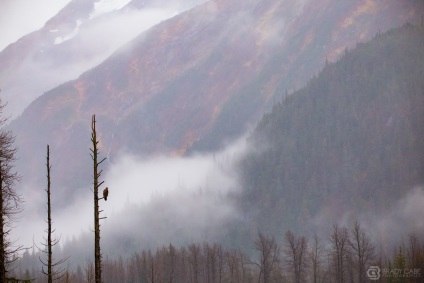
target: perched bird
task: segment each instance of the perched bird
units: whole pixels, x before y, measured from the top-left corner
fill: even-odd
[[[103,191],[103,197],[106,202],[107,200],[108,195],[109,191],[108,193],[108,187],[106,187]]]

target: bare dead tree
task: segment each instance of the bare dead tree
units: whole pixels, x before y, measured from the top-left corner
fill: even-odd
[[[234,283],[235,282],[240,281],[238,264],[237,251],[235,250],[229,250],[231,251],[226,251],[225,254],[226,264],[228,268],[229,280],[230,283]]]
[[[337,283],[344,283],[346,278],[347,268],[347,264],[349,253],[348,247],[349,239],[349,234],[347,228],[345,227],[340,228],[336,223],[333,227],[333,231],[330,236],[331,252],[332,259],[334,263],[334,268],[336,280]]]
[[[43,265],[42,268],[42,273],[46,275],[49,283],[51,283],[56,280],[59,280],[64,277],[67,273],[65,268],[60,268],[61,265],[67,261],[69,257],[65,258],[55,261],[53,257],[53,247],[59,243],[60,239],[53,239],[54,230],[52,227],[51,204],[51,176],[50,153],[50,149],[48,144],[47,146],[46,166],[47,168],[47,187],[45,190],[47,194],[47,230],[44,231],[47,233],[47,238],[43,239],[47,242],[43,243],[44,249],[37,248],[44,253],[47,254],[47,261],[43,261],[40,256],[39,259]],[[47,266],[47,271],[43,268]]]
[[[218,277],[217,279],[218,283],[222,283],[223,282],[225,271],[224,273],[225,261],[225,252],[220,244],[215,244],[217,252],[217,265],[218,271],[217,269],[218,275],[217,273]]]
[[[93,264],[91,261],[87,261],[84,269],[85,277],[85,282],[90,283],[94,283],[95,281],[95,274]]]
[[[274,238],[275,237],[270,237],[266,236],[261,233],[259,233],[258,237],[255,242],[255,249],[259,252],[260,258],[258,263],[252,262],[258,266],[260,271],[259,276],[259,281],[262,277],[264,283],[269,283],[271,279],[272,272],[280,262],[280,252],[279,247]]]
[[[250,264],[250,261],[247,255],[240,249],[238,249],[238,256],[240,264],[241,270],[242,282],[248,282],[250,278],[249,277],[250,270],[248,265]]]
[[[206,282],[210,282],[214,283],[216,282],[217,264],[218,266],[217,260],[218,262],[217,253],[217,246],[215,245],[212,246],[205,242],[203,245],[204,254],[205,260],[205,272]]]
[[[141,282],[144,280],[143,279],[142,258],[140,254],[136,253],[134,253],[128,261],[127,267],[128,279],[129,282]],[[172,283],[171,280],[170,283]]]
[[[246,266],[251,263],[247,256],[243,252],[242,250],[238,249],[231,249],[233,250],[228,250],[224,252],[226,272],[227,276],[227,281],[230,283],[243,282],[247,282],[247,275],[248,271]]]
[[[308,266],[307,261],[307,241],[305,237],[301,236],[296,238],[294,234],[289,230],[285,236],[286,244],[284,250],[285,257],[284,260],[287,266],[289,271],[293,273],[294,277],[294,282],[299,283],[304,281],[304,276],[305,270]]]
[[[181,260],[181,258],[179,257],[177,249],[170,243],[169,246],[163,246],[161,250],[157,252],[161,254],[162,267],[163,271],[161,272],[162,274],[162,281],[171,283],[174,282],[178,282],[178,275],[177,262]]]
[[[351,236],[349,239],[349,244],[357,261],[358,269],[358,282],[361,283],[366,282],[366,266],[370,264],[375,258],[375,248],[370,239],[365,232],[360,226],[359,222],[356,221],[351,231]]]
[[[195,244],[191,244],[188,248],[189,252],[189,259],[191,270],[191,276],[192,280],[191,281],[195,283],[199,283],[200,281],[201,260],[202,255],[201,254],[201,249],[199,245]]]
[[[99,181],[102,171],[98,169],[99,165],[107,159],[105,158],[98,162],[98,153],[99,155],[98,145],[99,141],[97,139],[96,127],[96,123],[95,114],[92,117],[91,129],[92,131],[91,136],[91,140],[93,148],[90,149],[93,162],[93,182],[94,204],[94,216],[95,250],[95,283],[102,283],[102,271],[101,258],[102,258],[100,246],[100,219],[104,218],[100,218],[99,203],[100,199],[98,195],[99,188],[105,181]]]
[[[0,200],[0,278],[1,282],[5,282],[8,271],[8,265],[17,259],[17,252],[22,249],[22,246],[12,247],[12,243],[8,237],[14,222],[18,221],[18,215],[21,211],[20,206],[22,202],[21,196],[14,190],[14,184],[20,180],[20,178],[14,169],[15,156],[17,149],[14,145],[15,138],[11,132],[4,129],[3,127],[7,121],[7,118],[0,118]],[[5,106],[0,99],[0,115],[1,115]]]
[[[159,267],[158,260],[153,253],[149,250],[147,253],[147,267],[146,271],[148,282],[155,283],[159,282],[160,271]]]
[[[407,264],[408,268],[413,269],[417,269],[421,271],[421,273],[424,269],[424,245],[421,245],[419,240],[415,233],[413,233],[408,235],[408,244],[406,252],[407,258]],[[418,277],[414,278],[410,278],[410,282],[418,282],[422,281],[422,278]]]
[[[324,262],[323,255],[324,249],[321,243],[321,241],[317,234],[314,234],[309,252],[309,257],[311,262],[312,274],[312,279],[313,283],[317,283],[322,281],[320,279],[321,277],[322,270],[323,260]],[[322,274],[323,279],[324,279],[326,274]]]

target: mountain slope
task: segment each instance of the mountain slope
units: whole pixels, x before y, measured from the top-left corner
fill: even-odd
[[[235,236],[234,244],[253,243],[245,238],[260,231],[282,236],[287,228],[294,229],[314,221],[314,216],[333,214],[339,219],[353,204],[364,211],[377,205],[377,210],[414,185],[422,183],[422,145],[419,138],[422,134],[422,64],[422,29],[406,26],[398,31],[378,36],[375,40],[347,53],[338,63],[330,64],[304,88],[287,97],[283,103],[276,104],[272,113],[264,117],[251,139],[256,151],[247,156],[243,165],[244,191],[241,197],[228,200],[228,194],[221,194],[220,178],[213,174],[209,178],[218,183],[206,181],[207,191],[199,184],[192,193],[186,194],[179,189],[152,202],[130,204],[122,200],[126,191],[136,203],[138,194],[151,191],[147,186],[155,187],[154,182],[136,182],[133,178],[111,188],[111,200],[104,204],[110,220],[105,227],[104,250],[131,252],[143,245],[153,245],[179,241],[184,242],[205,239],[212,234],[225,237],[230,230]],[[201,65],[209,66],[214,79],[219,76],[232,82],[239,72],[223,72],[239,68],[230,65],[244,60],[241,52],[225,52],[232,38],[238,43],[247,33],[240,35],[228,32],[225,36],[220,33],[226,17],[214,12],[222,6],[208,4],[170,21],[155,28],[96,68],[72,82],[64,84],[36,100],[11,126],[17,135],[21,158],[26,164],[18,170],[26,178],[33,176],[42,185],[29,187],[24,196],[36,207],[37,192],[43,193],[44,177],[44,153],[46,142],[51,144],[54,183],[57,211],[66,215],[60,223],[73,224],[85,218],[76,215],[92,215],[81,209],[81,204],[91,202],[89,195],[90,180],[89,129],[90,114],[97,113],[101,153],[114,162],[118,151],[123,149],[140,154],[147,151],[186,149],[179,139],[214,106],[213,96],[207,92],[197,102],[195,94],[182,92],[193,86],[199,89],[205,85]],[[238,101],[226,92],[218,99],[228,98],[221,108],[216,108],[219,114],[234,109],[232,119],[241,118],[235,109],[245,109],[254,97],[258,109],[272,99],[273,91],[258,92]],[[252,75],[255,80],[245,82],[240,89],[246,90],[256,82],[257,89],[267,89],[262,84],[276,69],[257,68],[261,71]],[[150,173],[154,178],[167,179],[163,171],[175,173],[179,170],[159,162],[156,166],[158,173]],[[130,164],[117,174],[122,177],[140,174],[138,165]],[[112,201],[125,207],[122,212],[112,213],[107,207]],[[236,219],[245,218],[243,223],[223,221],[219,216],[228,213]],[[285,50],[278,52],[259,55],[282,58]],[[210,86],[227,91],[226,85],[211,82]],[[189,114],[187,128],[177,120]],[[256,11],[267,12],[269,7],[261,2]],[[231,206],[236,201],[240,201],[241,214]],[[192,174],[198,175],[196,164],[189,167]],[[34,213],[22,221],[33,221],[38,215]],[[222,60],[211,60],[221,54],[228,55]],[[217,225],[211,227],[211,219],[217,219]],[[287,82],[277,80],[273,87]],[[214,48],[207,49],[208,38]],[[224,158],[222,164],[227,165],[228,158]],[[220,66],[213,74],[213,66]],[[43,201],[37,208],[43,210]],[[267,66],[273,65],[270,57]]]
[[[422,79],[424,68],[424,29],[407,25],[401,28],[382,34],[346,53],[338,62],[329,64],[303,88],[275,104],[272,111],[264,116],[249,139],[250,148],[240,161],[238,170],[242,181],[240,190],[223,191],[222,175],[210,174],[207,183],[185,188],[184,184],[174,184],[178,188],[163,195],[159,194],[146,203],[127,203],[124,209],[104,223],[102,250],[111,257],[127,256],[138,250],[157,247],[170,242],[177,246],[205,240],[219,242],[230,248],[239,247],[247,253],[252,252],[252,244],[259,231],[274,236],[279,243],[288,229],[308,235],[323,232],[322,239],[329,238],[329,227],[335,223],[343,225],[358,219],[364,227],[368,227],[373,240],[386,248],[398,230],[404,235],[413,231],[419,235],[422,231],[422,194],[411,194],[420,197],[414,208],[409,208],[403,197],[411,188],[424,183],[424,148],[421,138],[424,134],[424,85]],[[65,246],[65,251],[80,262],[89,256],[87,245],[90,232]],[[213,158],[215,165],[228,174],[236,155],[229,152]],[[388,228],[389,233],[379,235],[381,227],[373,220],[381,214],[389,215],[394,226]],[[141,166],[133,164],[120,171],[120,175],[131,176],[127,171],[142,171]],[[176,167],[162,166],[162,171],[179,171]],[[146,183],[137,183],[137,188],[145,189]],[[191,168],[192,174],[200,175],[196,168]],[[115,202],[120,189],[115,186]],[[397,213],[401,204],[404,215]],[[136,200],[138,192],[133,192],[132,198]],[[167,173],[160,173],[165,180]]]
[[[16,117],[37,97],[62,83],[76,78],[84,72],[94,67],[102,62],[116,50],[142,32],[161,21],[172,17],[183,11],[203,2],[203,0],[186,1],[183,5],[175,1],[169,1],[165,4],[161,1],[123,0],[119,1],[77,0],[69,3],[56,15],[46,23],[44,27],[23,37],[0,52],[0,82],[3,93],[3,99],[7,101],[9,106],[7,111]]]
[[[265,1],[237,1],[211,1],[192,9],[158,25],[138,37],[98,66],[82,75],[77,79],[53,89],[33,102],[23,114],[10,125],[17,138],[20,149],[19,154],[18,170],[24,176],[26,184],[41,184],[44,177],[40,164],[44,163],[44,147],[49,142],[53,153],[52,162],[56,167],[58,187],[65,193],[62,197],[67,202],[75,194],[73,189],[85,187],[90,182],[88,149],[90,116],[96,112],[101,140],[101,152],[112,161],[119,153],[124,151],[141,155],[161,153],[182,155],[190,148],[194,150],[209,150],[219,147],[224,141],[240,134],[251,124],[256,122],[271,103],[274,95],[279,94],[284,90],[299,87],[323,65],[326,57],[330,60],[337,57],[345,48],[369,37],[380,29],[384,30],[408,19],[417,21],[422,2],[410,1],[401,4],[397,1],[372,2],[328,1],[317,3],[313,1],[298,2],[269,0]]]
[[[224,106],[213,128],[196,142],[193,146],[193,150],[204,150],[215,148],[221,144],[224,137],[228,138],[239,134],[246,129],[246,121],[257,121],[263,113],[261,109],[268,109],[273,100],[273,96],[280,97],[287,91],[292,91],[301,87],[324,66],[325,61],[334,61],[343,53],[345,49],[353,47],[356,43],[368,40],[377,33],[403,24],[408,21],[419,24],[424,5],[416,0],[409,3],[394,1],[361,1],[357,2],[347,1],[330,1],[306,1],[288,4],[284,2],[272,1],[264,1],[253,9],[258,19],[250,29],[257,31],[256,45],[263,48],[258,50],[257,73],[253,79],[246,80],[244,84],[232,94],[230,98]],[[265,100],[266,107],[262,106]]]
[[[424,146],[422,139],[424,132],[424,28],[406,25],[400,28],[378,36],[368,43],[359,45],[351,51],[347,51],[337,63],[327,65],[319,75],[308,83],[306,87],[288,96],[281,102],[275,104],[272,111],[263,117],[250,139],[253,148],[259,149],[246,156],[242,163],[245,193],[242,198],[242,206],[244,211],[261,231],[271,231],[281,235],[287,229],[309,229],[325,220],[329,224],[343,221],[351,217],[358,219],[366,217],[365,222],[382,212],[387,214],[407,192],[424,183]],[[417,229],[415,219],[411,218],[408,224]]]

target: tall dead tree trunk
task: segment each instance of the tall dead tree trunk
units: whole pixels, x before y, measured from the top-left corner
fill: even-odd
[[[43,243],[44,249],[37,248],[44,253],[47,254],[47,261],[43,261],[40,256],[39,258],[42,264],[42,273],[47,276],[48,283],[51,283],[55,280],[59,280],[66,275],[66,271],[64,268],[60,269],[60,265],[67,261],[69,257],[60,259],[61,260],[55,261],[53,259],[53,247],[59,243],[59,239],[54,239],[52,235],[54,231],[52,227],[52,222],[51,199],[51,180],[50,149],[48,144],[47,147],[46,165],[47,169],[47,186],[46,190],[47,196],[47,228],[45,231],[47,235],[46,243]],[[44,267],[47,267],[47,271],[44,270]]]
[[[52,232],[51,205],[51,196],[50,189],[51,185],[50,172],[51,169],[50,164],[50,154],[49,145],[47,145],[47,155],[46,159],[47,173],[47,190],[46,188],[47,194],[47,215],[48,213],[47,220],[48,225],[47,234],[48,232],[47,239],[47,253],[48,257],[47,262],[47,269],[48,283],[52,283],[53,281],[52,266]]]
[[[103,181],[100,182],[99,180],[103,170],[98,170],[99,165],[107,158],[102,159],[99,163],[98,158],[98,143],[96,132],[96,125],[95,114],[92,117],[91,129],[92,129],[91,139],[93,148],[89,150],[91,150],[91,156],[93,160],[93,182],[94,204],[94,212],[95,246],[95,283],[102,283],[101,249],[100,248],[100,220],[99,201],[98,192],[99,188],[103,183]]]

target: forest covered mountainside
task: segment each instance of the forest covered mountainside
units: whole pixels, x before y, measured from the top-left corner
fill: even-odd
[[[270,275],[267,282],[288,282],[297,276],[295,269],[290,263],[290,239],[305,244],[305,262],[301,283],[318,277],[324,282],[342,277],[357,282],[366,278],[364,272],[370,266],[420,269],[424,267],[423,229],[422,225],[424,193],[422,189],[424,173],[424,145],[421,138],[424,134],[424,26],[406,25],[375,36],[370,42],[358,44],[354,49],[347,51],[336,63],[328,63],[304,88],[284,96],[282,100],[275,103],[272,111],[264,115],[248,139],[248,149],[237,162],[237,172],[240,176],[239,190],[215,194],[205,188],[187,195],[180,191],[154,198],[151,202],[128,206],[104,224],[102,245],[106,258],[106,282],[146,282],[150,280],[165,282],[170,278],[198,278],[198,282],[216,282],[254,282],[266,272]],[[60,251],[63,255],[72,254],[73,276],[78,283],[90,273],[87,246],[92,234],[86,233],[82,237],[68,241]],[[359,229],[367,243],[373,247],[360,273],[354,247],[355,227]],[[349,239],[345,253],[345,266],[339,275],[335,257],[337,250],[334,238],[342,235]],[[266,247],[271,247],[278,259],[272,269],[266,271],[259,260]],[[36,274],[37,255],[27,252],[24,257],[22,275],[25,268]],[[313,271],[314,247],[319,263],[317,270]],[[407,282],[421,282],[421,276]],[[390,282],[390,278],[382,278],[382,282]]]
[[[377,36],[369,42],[358,44],[353,50],[347,50],[340,60],[335,63],[330,63],[302,89],[286,96],[274,105],[272,111],[263,117],[250,138],[251,147],[258,149],[247,154],[241,163],[243,178],[243,193],[241,206],[246,214],[249,222],[256,223],[258,229],[279,234],[286,229],[309,229],[320,224],[323,219],[328,223],[365,218],[371,226],[376,215],[388,215],[398,209],[398,201],[410,192],[424,185],[424,28],[407,24],[402,27]],[[420,228],[417,214],[407,220],[410,229]],[[411,209],[404,204],[404,210]]]
[[[247,128],[252,127],[272,104],[275,96],[301,86],[322,68],[326,60],[335,60],[345,49],[371,37],[379,30],[383,31],[402,24],[406,21],[419,22],[423,3],[419,1],[312,1],[236,1],[208,1],[157,25],[137,37],[94,68],[84,73],[76,79],[59,85],[34,100],[19,117],[10,123],[10,128],[15,134],[19,147],[17,169],[24,178],[21,192],[44,185],[43,154],[46,144],[51,144],[52,162],[56,168],[57,200],[66,207],[90,183],[90,159],[88,150],[90,117],[96,113],[101,140],[100,152],[109,158],[105,170],[124,153],[142,156],[154,156],[158,154],[182,156],[188,153],[216,150],[242,134]],[[108,19],[108,14],[81,25],[79,35],[51,49],[63,60],[75,58],[87,62],[77,49],[65,49],[74,46],[80,46],[78,39],[84,35],[83,29],[98,21]],[[71,27],[81,15],[88,19],[91,11],[84,4],[80,12],[76,1],[71,3],[63,18],[72,17]],[[47,24],[45,44],[54,42],[56,32],[50,32],[62,18],[58,17]],[[13,61],[18,59],[13,56],[4,56],[6,67],[2,75],[14,74]],[[47,56],[47,47],[42,54],[36,47],[28,56],[36,52],[36,58],[63,62]],[[21,53],[18,42],[8,48],[12,55]],[[45,81],[37,75],[42,71],[34,71],[30,77],[37,81]],[[56,48],[69,50],[63,56],[56,52]],[[25,83],[14,86],[27,86],[31,81],[24,76]],[[54,74],[60,74],[62,70],[53,68]],[[23,46],[34,46],[31,41]],[[126,15],[124,9],[116,12]],[[114,35],[101,32],[106,37]]]

